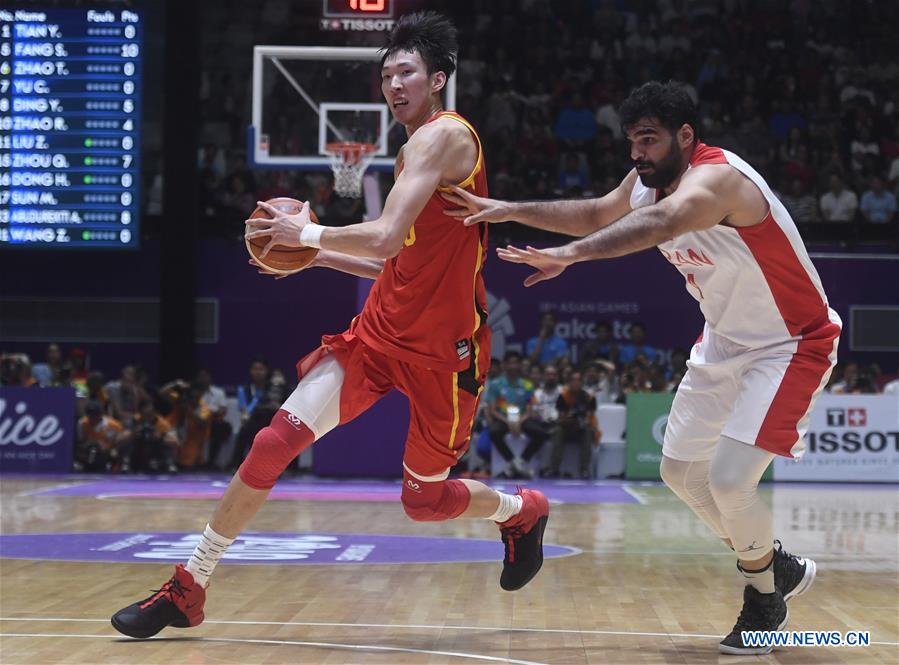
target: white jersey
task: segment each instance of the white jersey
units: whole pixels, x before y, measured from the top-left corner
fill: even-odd
[[[710,330],[742,347],[757,349],[799,339],[840,322],[838,315],[829,307],[818,274],[807,253],[797,229],[788,212],[759,174],[741,158],[728,151],[698,143],[688,168],[704,164],[729,164],[753,182],[767,200],[770,212],[761,223],[750,227],[735,228],[720,224],[708,229],[686,233],[658,246],[659,252],[684,275],[687,290],[698,302]],[[633,209],[657,203],[658,190],[645,187],[638,178],[631,193],[630,204]]]

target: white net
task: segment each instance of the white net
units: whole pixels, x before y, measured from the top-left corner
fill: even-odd
[[[341,144],[329,144],[327,148],[330,158],[330,166],[334,175],[334,189],[339,196],[350,198],[360,198],[362,194],[362,183],[365,171],[375,156],[376,146],[368,144],[354,143],[343,143]]]

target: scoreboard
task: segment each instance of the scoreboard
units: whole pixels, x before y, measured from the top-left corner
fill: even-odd
[[[142,59],[143,12],[132,9],[49,8],[45,10],[23,9],[0,9],[0,249],[47,248],[136,248],[139,240]]]

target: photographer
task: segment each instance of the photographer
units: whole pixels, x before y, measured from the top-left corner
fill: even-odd
[[[101,403],[97,401],[89,401],[85,407],[85,414],[77,423],[77,438],[74,467],[76,471],[100,472],[114,470],[129,471],[128,453],[132,435],[114,418],[104,415]]]
[[[571,373],[565,388],[557,401],[557,408],[559,415],[558,424],[553,433],[552,440],[551,456],[552,476],[559,477],[565,443],[570,441],[578,444],[579,454],[579,474],[582,479],[589,478],[593,446],[598,444],[601,434],[597,426],[595,417],[596,399],[583,389],[581,374],[576,371]]]
[[[167,471],[171,473],[178,472],[174,462],[174,457],[178,447],[178,439],[173,430],[166,420],[158,414],[152,401],[148,399],[140,402],[138,413],[135,419],[135,426],[130,447],[132,467],[136,470],[148,472],[157,472]]]

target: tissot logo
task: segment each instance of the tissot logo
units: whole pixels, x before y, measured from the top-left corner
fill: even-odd
[[[866,408],[830,408],[826,410],[827,425],[833,427],[865,427],[867,424],[867,412]]]

